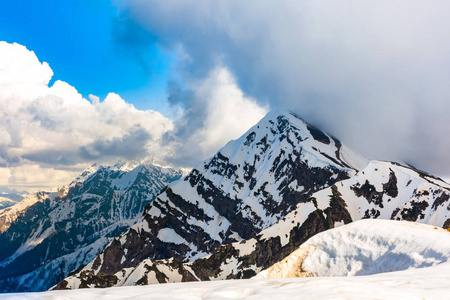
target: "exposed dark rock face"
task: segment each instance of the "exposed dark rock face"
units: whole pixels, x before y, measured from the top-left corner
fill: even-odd
[[[394,198],[398,196],[398,189],[397,182],[397,178],[394,171],[390,168],[389,180],[385,183],[383,185],[383,190],[386,194],[387,195]]]
[[[423,219],[425,217],[424,210],[430,205],[425,201],[417,202],[415,201],[411,201],[411,207],[409,208],[405,208],[399,212],[403,220],[411,221],[415,221],[419,219]]]
[[[441,193],[441,195],[439,195],[433,203],[432,206],[433,209],[437,209],[438,207],[439,206],[449,201],[450,197],[450,195],[447,193]]]
[[[337,186],[333,185],[331,188],[332,195],[330,196],[330,200],[329,207],[324,210],[326,217],[327,223],[329,224],[329,228],[334,228],[336,222],[343,222],[346,224],[353,222],[351,216],[347,209],[347,205],[342,197],[342,195],[338,190]]]
[[[359,197],[363,196],[369,203],[373,203],[379,206],[383,206],[382,197],[384,193],[376,190],[375,186],[373,186],[367,179],[364,184],[360,186],[360,183],[355,184],[352,188],[352,189],[357,197]]]
[[[90,261],[113,238],[137,221],[145,206],[155,198],[157,192],[171,181],[181,178],[181,172],[170,169],[163,169],[150,165],[139,165],[129,170],[123,164],[112,167],[91,167],[91,172],[84,173],[74,182],[55,193],[39,193],[35,195],[34,203],[28,206],[20,204],[24,209],[14,212],[17,217],[0,236],[0,292],[36,291],[47,289],[69,274],[73,270]],[[17,210],[16,207],[10,207],[10,211]]]
[[[450,232],[450,218],[446,220],[443,225],[443,228],[449,230]]]
[[[381,213],[379,212],[381,211],[374,209],[376,208],[371,208],[373,209],[367,209],[364,214],[363,219],[368,219],[370,218],[375,219],[379,217]]]
[[[83,279],[81,284],[80,284],[79,288],[91,288],[89,287],[104,288],[114,286],[119,281],[115,275],[111,275],[100,272],[94,275],[94,272],[85,270],[80,273],[81,278]],[[70,289],[67,286],[67,282],[63,280],[57,284],[55,289],[62,290]]]
[[[358,182],[353,186],[351,188],[354,192],[357,197],[363,196],[369,203],[373,203],[383,209],[383,195],[387,195],[394,198],[398,195],[397,179],[395,173],[392,169],[388,169],[390,170],[389,176],[389,180],[383,184],[383,191],[378,191],[367,179],[363,185]],[[369,218],[369,214],[370,215],[376,218],[378,216],[375,210],[370,212],[366,211],[366,214]],[[377,169],[375,172],[379,172]]]
[[[315,140],[316,140],[325,144],[330,144],[330,138],[324,133],[315,127],[311,125],[308,125],[307,128]]]

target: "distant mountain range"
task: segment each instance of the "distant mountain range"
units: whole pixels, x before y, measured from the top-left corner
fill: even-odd
[[[111,167],[92,165],[70,184],[53,193],[42,192],[26,196],[22,202],[0,211],[0,289],[5,292],[46,290],[75,269],[87,263],[99,253],[114,237],[138,221],[145,206],[153,200],[158,192],[172,181],[182,177],[181,171],[142,164],[120,163]]]
[[[0,284],[2,291],[44,290],[70,274],[56,285],[57,289],[138,285],[167,282],[249,278],[286,258],[311,237],[323,231],[362,219],[372,218],[414,221],[446,228],[450,226],[450,185],[439,179],[413,168],[390,162],[371,161],[355,153],[334,137],[309,124],[293,113],[286,111],[272,111],[238,139],[228,143],[213,156],[196,167],[186,176],[181,179],[181,172],[147,165],[120,164],[113,167],[92,166],[73,182],[56,193],[40,193],[28,196],[19,204],[0,211]],[[50,280],[51,276],[56,276],[57,280]]]

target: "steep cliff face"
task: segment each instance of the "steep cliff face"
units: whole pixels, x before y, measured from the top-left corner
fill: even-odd
[[[365,168],[349,179],[338,182],[330,187],[315,193],[310,197],[298,203],[294,209],[276,224],[262,231],[253,238],[220,246],[210,255],[185,264],[173,259],[158,260],[146,259],[134,268],[125,268],[109,275],[95,270],[86,269],[75,275],[66,279],[58,284],[57,288],[75,288],[109,286],[136,285],[171,282],[247,278],[251,277],[285,258],[311,237],[325,230],[360,219],[373,218],[414,221],[446,228],[450,226],[450,185],[444,182],[410,168],[387,162],[371,161]]]
[[[45,290],[69,274],[69,272],[87,263],[99,253],[112,238],[134,224],[142,214],[144,207],[153,200],[158,192],[171,181],[181,178],[181,171],[166,169],[150,165],[142,165],[126,163],[120,163],[112,167],[99,166],[94,164],[69,185],[62,188],[56,193],[38,193],[27,197],[21,202],[0,212],[0,224],[2,231],[0,235],[0,290],[6,292],[12,291]]]
[[[99,275],[110,280],[112,275],[122,269],[137,267],[145,258],[157,259],[174,258],[178,261],[193,261],[212,253],[218,246],[253,238],[262,230],[282,219],[300,203],[311,203],[309,197],[314,193],[352,176],[367,163],[366,159],[352,152],[337,140],[305,122],[292,113],[275,111],[269,114],[239,139],[230,142],[215,155],[193,170],[183,179],[169,185],[146,209],[143,219],[111,242],[104,251],[83,269],[84,274]],[[315,225],[318,221],[314,219],[311,226],[323,226],[325,230],[329,225]]]

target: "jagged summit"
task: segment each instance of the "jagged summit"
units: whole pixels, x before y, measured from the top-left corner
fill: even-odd
[[[218,152],[232,160],[243,160],[239,155],[245,155],[244,151],[248,151],[247,146],[251,146],[251,148],[258,148],[259,142],[266,141],[266,144],[273,144],[274,148],[278,146],[282,151],[286,143],[291,143],[294,139],[298,143],[297,148],[301,148],[306,162],[310,156],[309,166],[326,166],[331,165],[337,168],[359,170],[364,167],[369,160],[362,156],[355,153],[334,137],[325,133],[312,125],[309,124],[296,114],[290,111],[280,110],[274,110],[270,112],[259,122],[238,139],[228,143]]]
[[[98,170],[100,166],[98,163],[95,162],[90,165],[90,166],[83,170],[81,174],[74,179],[69,185],[73,185],[78,182],[82,182],[86,180],[90,175],[98,171]]]

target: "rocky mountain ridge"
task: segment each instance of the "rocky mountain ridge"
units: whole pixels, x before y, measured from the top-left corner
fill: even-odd
[[[374,218],[413,221],[450,229],[450,185],[442,181],[407,167],[388,162],[372,161],[353,177],[336,183],[332,186],[317,192],[301,203],[282,220],[261,232],[253,238],[243,241],[221,246],[210,255],[184,264],[175,259],[158,260],[146,259],[134,268],[125,268],[113,274],[106,274],[94,269],[84,269],[79,273],[60,282],[57,288],[73,288],[152,284],[156,283],[209,280],[249,278],[287,257],[309,238],[320,232],[361,219]]]

